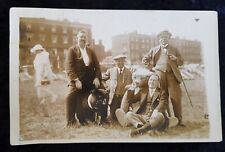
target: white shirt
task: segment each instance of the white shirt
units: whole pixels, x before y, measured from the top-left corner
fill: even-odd
[[[117,68],[119,74],[122,74],[124,70],[124,66],[122,69],[122,70],[121,72],[121,68]]]
[[[87,67],[90,63],[90,60],[87,54],[86,48],[82,49],[83,48],[80,48],[81,54],[84,62]]]

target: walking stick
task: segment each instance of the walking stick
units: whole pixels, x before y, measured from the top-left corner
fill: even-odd
[[[193,105],[191,99],[187,90],[186,85],[182,77],[182,82],[184,86],[186,94],[193,109]]]

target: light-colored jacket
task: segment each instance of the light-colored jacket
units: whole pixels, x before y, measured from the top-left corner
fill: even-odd
[[[106,79],[107,81],[108,79],[107,84],[110,90],[109,97],[109,104],[111,104],[113,97],[114,96],[117,85],[117,81],[118,69],[117,67],[113,67],[113,68],[107,70],[107,72],[103,74],[103,75],[102,79],[106,81]],[[132,83],[132,74],[128,68],[124,67],[123,76],[123,80],[122,80],[125,85],[128,85]],[[125,93],[125,90],[124,91]]]
[[[41,86],[41,81],[46,79],[50,81],[54,78],[54,75],[52,71],[49,59],[49,53],[44,50],[45,51],[43,51],[35,56],[35,58],[33,62],[34,67],[35,71],[35,85],[36,87]]]

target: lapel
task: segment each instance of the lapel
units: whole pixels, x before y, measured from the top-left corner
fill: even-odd
[[[157,88],[154,93],[152,97],[152,103],[159,97],[160,93],[158,88]]]

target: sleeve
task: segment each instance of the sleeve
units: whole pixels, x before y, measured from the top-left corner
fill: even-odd
[[[75,70],[74,69],[75,62],[74,59],[75,58],[74,55],[74,50],[73,48],[69,48],[68,52],[66,56],[65,65],[65,69],[69,79],[69,81],[71,81],[78,78]]]
[[[142,59],[142,63],[143,63],[150,69],[154,68],[153,67],[153,48],[151,48],[147,54],[146,53]]]
[[[168,98],[166,97],[168,97],[166,93],[167,92],[163,90],[162,92],[161,90],[160,97],[159,101],[160,99],[158,106],[155,108],[160,112],[165,112],[166,109],[168,104]]]
[[[46,77],[51,80],[53,79],[53,73],[51,67],[50,61],[49,58],[49,54],[47,54],[46,57],[44,67],[44,77]]]
[[[104,74],[103,72],[102,79],[102,80],[106,81],[110,79],[110,69],[108,69]]]
[[[92,54],[93,63],[95,68],[95,74],[96,76],[94,77],[99,78],[100,81],[102,78],[100,67],[100,65],[96,55],[94,52],[94,51],[91,50]]]
[[[179,51],[176,49],[175,52],[176,50],[176,55],[177,59],[176,62],[177,66],[179,66],[183,65],[183,59]]]

